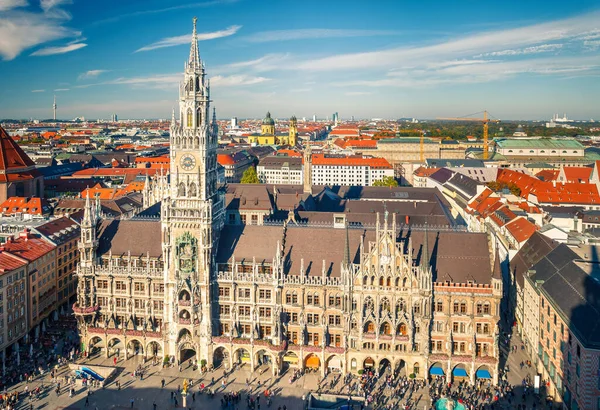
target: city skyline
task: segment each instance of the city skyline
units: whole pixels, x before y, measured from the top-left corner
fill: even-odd
[[[568,11],[558,2],[505,3],[476,9],[467,4],[449,6],[439,1],[435,6],[381,1],[366,20],[360,4],[302,2],[302,6],[282,2],[216,1],[182,3],[174,6],[164,1],[118,3],[113,1],[85,3],[77,0],[0,0],[0,36],[9,40],[0,44],[1,87],[0,118],[52,118],[53,95],[57,96],[58,118],[108,118],[115,112],[122,118],[168,118],[177,101],[176,86],[184,70],[178,57],[190,41],[189,25],[192,17],[197,16],[201,55],[211,75],[212,97],[219,119],[232,116],[260,118],[268,110],[277,118],[324,116],[339,111],[342,118],[459,116],[488,109],[497,119],[549,119],[554,112],[567,113],[572,119],[598,119],[597,96],[600,89],[600,11],[592,1],[572,2]]]

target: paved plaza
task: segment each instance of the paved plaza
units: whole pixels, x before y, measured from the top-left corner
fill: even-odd
[[[93,388],[77,387],[73,398],[65,386],[64,376],[70,373],[66,366],[61,367],[58,374],[62,389],[61,394],[57,396],[50,374],[39,376],[26,387],[31,391],[39,386],[44,386],[45,390],[36,401],[22,400],[17,408],[54,410],[59,409],[141,409],[156,410],[184,408],[181,395],[177,393],[186,379],[193,381],[185,409],[219,409],[224,394],[237,392],[242,393],[242,398],[232,409],[247,409],[246,398],[249,390],[254,397],[261,395],[260,404],[263,409],[268,408],[263,390],[268,389],[274,394],[270,408],[277,409],[284,406],[290,410],[300,410],[304,408],[303,396],[318,390],[319,375],[315,373],[306,374],[290,384],[288,372],[274,378],[265,367],[251,373],[248,364],[224,377],[222,368],[209,372],[202,376],[185,362],[180,370],[178,366],[163,368],[162,363],[154,366],[151,361],[145,362],[141,356],[135,356],[127,360],[119,359],[116,373],[104,388]],[[508,367],[507,380],[515,389],[515,397],[510,405],[506,399],[502,399],[493,407],[497,409],[517,408],[521,404],[522,380],[528,376],[533,379],[534,369],[520,368],[520,363],[529,359],[525,351],[520,349],[521,342],[517,335],[512,335],[511,345],[517,346],[517,350],[509,352],[507,362]],[[406,405],[406,398],[410,397],[410,409],[428,409],[432,407],[427,385],[400,399],[397,395],[397,389],[390,387],[381,389],[381,396],[375,398],[371,407],[378,408],[401,409]],[[321,384],[321,391],[347,394],[347,388],[341,379],[331,388],[330,383],[337,375],[331,374]],[[113,366],[113,357],[107,358],[101,354],[78,362],[92,365]],[[199,393],[200,384],[215,391],[214,397]],[[143,380],[131,375],[140,365],[145,369]],[[533,408],[534,399],[532,395],[527,395],[524,408]],[[24,391],[26,384],[20,383],[8,391]],[[501,340],[501,349],[506,356],[509,350],[505,340]],[[552,408],[541,402],[537,402],[536,409]],[[177,398],[177,408],[171,394]],[[250,387],[246,386],[246,380],[251,380]],[[166,386],[161,387],[163,379]],[[381,387],[382,382],[376,384]]]

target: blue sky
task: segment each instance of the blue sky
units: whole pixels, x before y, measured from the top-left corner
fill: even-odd
[[[218,117],[261,117],[269,109],[275,117],[327,116],[336,111],[343,117],[415,117],[460,116],[486,109],[499,119],[542,119],[565,111],[571,118],[600,120],[600,5],[597,0],[494,1],[483,3],[472,1],[341,1],[209,0],[201,1],[133,0],[0,0],[0,118],[50,118],[53,95],[57,96],[59,118],[109,118],[113,112],[121,118],[170,118],[171,108],[177,104],[177,88],[189,50],[193,16],[197,16],[201,55],[211,79],[211,91]]]

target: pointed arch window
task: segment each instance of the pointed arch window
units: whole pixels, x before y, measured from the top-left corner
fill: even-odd
[[[187,194],[186,193],[185,185],[182,181],[179,185],[178,192],[178,196],[183,197]]]
[[[189,187],[189,196],[192,197],[196,197],[197,193],[196,185],[195,183],[191,183]]]
[[[188,109],[187,114],[187,127],[190,128],[193,126],[193,117],[192,110],[190,109]]]
[[[203,125],[202,124],[202,109],[200,108],[198,108],[196,114],[196,122],[197,126]]]

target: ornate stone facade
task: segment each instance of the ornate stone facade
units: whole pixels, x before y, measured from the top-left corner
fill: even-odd
[[[171,127],[171,164],[168,196],[161,201],[161,219],[102,220],[88,202],[81,228],[78,300],[74,307],[86,349],[101,348],[105,354],[142,354],[147,357],[169,355],[183,361],[191,358],[215,366],[249,365],[253,369],[263,365],[276,374],[291,366],[346,373],[389,366],[420,379],[439,371],[472,380],[487,373],[497,382],[499,352],[496,332],[503,286],[497,258],[492,257],[486,234],[465,232],[459,229],[409,225],[408,213],[429,206],[426,199],[411,199],[418,191],[398,192],[386,188],[356,203],[367,211],[323,212],[319,216],[333,222],[305,223],[296,218],[296,212],[313,207],[330,194],[313,195],[309,177],[292,197],[293,208],[281,219],[275,218],[280,210],[269,210],[265,218],[252,218],[252,214],[265,208],[252,189],[238,186],[245,196],[231,193],[226,212],[239,213],[240,218],[225,218],[224,193],[216,187],[216,134],[206,120],[209,109],[209,85],[198,52],[195,33],[181,88],[179,123],[174,116]],[[395,219],[401,214],[404,225]],[[383,205],[384,212],[373,211]],[[358,214],[366,217],[357,223]]]

